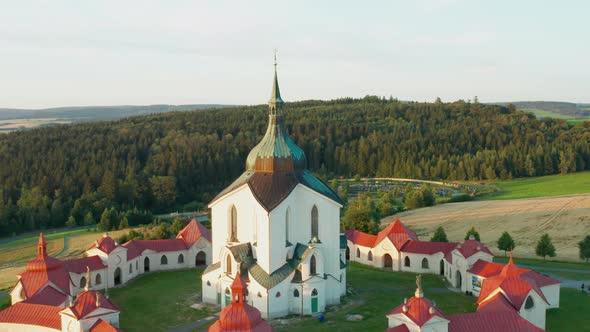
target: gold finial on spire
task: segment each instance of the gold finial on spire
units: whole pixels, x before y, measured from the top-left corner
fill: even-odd
[[[85,268],[87,269],[86,276],[86,284],[84,289],[86,290],[84,291],[88,291],[90,286],[90,270],[88,266]]]
[[[416,278],[416,284],[417,288],[415,293],[415,297],[419,298],[423,297],[422,283],[421,279],[421,275],[417,275]]]

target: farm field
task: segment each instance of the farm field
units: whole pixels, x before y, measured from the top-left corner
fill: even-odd
[[[8,132],[21,129],[29,129],[38,127],[42,126],[60,124],[68,124],[72,122],[70,120],[66,120],[55,118],[32,118],[28,119],[18,119],[0,120],[0,133],[4,132]]]
[[[504,252],[497,251],[496,242],[503,231],[508,231],[516,241],[515,256],[527,258],[535,258],[535,244],[539,237],[546,232],[550,235],[556,248],[556,260],[580,262],[577,243],[590,232],[590,194],[582,195],[520,199],[490,200],[443,204],[431,207],[407,211],[399,214],[399,218],[416,232],[422,240],[429,240],[437,226],[443,226],[450,241],[463,241],[466,231],[473,225],[481,235],[481,239],[496,255],[503,256]],[[394,217],[389,217],[382,220],[382,226],[394,221]]]
[[[564,175],[557,175],[529,178],[525,178],[508,181],[502,181],[490,182],[487,186],[495,186],[499,191],[491,196],[490,199],[505,199],[528,198],[554,196],[576,194],[590,194],[590,172],[580,172]]]

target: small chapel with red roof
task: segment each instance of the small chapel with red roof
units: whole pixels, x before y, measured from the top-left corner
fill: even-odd
[[[83,332],[118,331],[118,326],[120,309],[106,296],[98,291],[123,285],[133,278],[151,271],[168,270],[204,266],[210,261],[211,251],[211,232],[194,218],[177,235],[175,239],[151,240],[133,240],[121,245],[106,234],[90,246],[85,257],[63,261],[47,255],[47,243],[43,234],[39,236],[37,256],[27,262],[25,271],[17,275],[17,282],[10,292],[12,306],[0,312],[0,331],[76,331]]]

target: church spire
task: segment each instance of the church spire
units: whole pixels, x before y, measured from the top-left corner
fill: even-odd
[[[41,232],[39,237],[38,246],[38,257],[43,257],[47,256],[47,244],[44,237],[43,233]]]
[[[284,103],[280,95],[279,82],[278,84],[277,68],[276,51],[275,49],[274,60],[274,78],[272,87],[271,96],[268,103],[269,105],[269,115],[280,115],[279,111],[282,107]]]

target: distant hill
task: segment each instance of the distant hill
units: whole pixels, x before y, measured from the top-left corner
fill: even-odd
[[[172,105],[162,104],[156,105],[134,106],[130,105],[112,106],[81,106],[38,109],[20,109],[0,108],[0,120],[26,119],[47,118],[55,118],[72,122],[76,122],[102,120],[111,120],[134,116],[168,112],[173,111],[183,111],[227,107],[230,105],[210,104],[178,105]]]
[[[516,102],[505,102],[493,103],[497,105],[506,106],[509,104],[513,104],[517,109],[534,113],[539,118],[543,118],[547,117],[568,119],[581,118],[590,118],[590,104],[579,104],[567,102],[545,101],[518,101]]]

